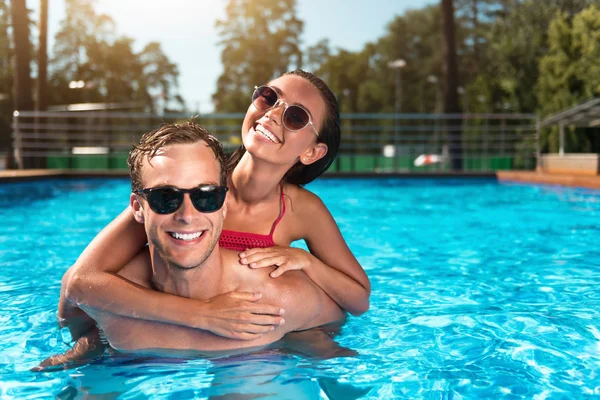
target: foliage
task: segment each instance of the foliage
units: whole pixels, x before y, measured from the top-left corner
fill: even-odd
[[[575,15],[594,2],[593,0],[555,0],[542,2],[533,0],[456,0],[456,43],[463,110],[467,112],[519,112],[532,113],[539,109],[538,97],[533,89],[539,77],[540,60],[548,51],[548,28],[557,11]],[[384,35],[374,43],[368,43],[361,51],[351,52],[341,49],[332,50],[325,40],[307,50],[307,64],[320,76],[324,77],[340,97],[344,112],[393,112],[394,106],[395,72],[388,67],[388,62],[401,58],[408,63],[401,71],[402,112],[432,112],[441,110],[440,101],[444,83],[442,66],[440,10],[439,3],[396,16],[389,24]],[[598,68],[597,58],[589,58],[589,72]],[[594,35],[590,35],[586,45],[594,48]],[[588,80],[600,75],[588,73]]]
[[[222,39],[220,43],[223,47],[221,56],[223,71],[217,82],[217,91],[212,95],[216,110],[222,112],[241,112],[247,109],[250,95],[255,85],[260,85],[290,70],[302,66],[302,53],[300,49],[300,38],[303,28],[303,22],[296,17],[296,0],[280,0],[275,2],[270,0],[229,0],[226,6],[226,19],[217,21],[216,26]]]
[[[575,65],[576,74],[583,83],[582,95],[586,98],[591,98],[596,96],[600,96],[600,7],[594,4],[575,16],[573,22],[573,46],[580,55],[580,58]]]
[[[492,97],[490,103],[493,111],[535,112],[538,108],[537,96],[534,90],[539,74],[539,60],[548,52],[548,29],[551,22],[557,12],[566,12],[573,16],[594,1],[590,0],[555,0],[542,2],[534,0],[513,0],[500,2],[492,15],[494,19],[486,36],[486,57],[488,61],[481,72],[487,85],[491,90]]]
[[[540,60],[540,73],[536,90],[539,103],[539,111],[542,116],[547,116],[586,101],[600,94],[600,68],[597,63],[600,58],[600,10],[594,6],[590,7],[571,17],[566,11],[557,13],[548,30],[548,52]],[[589,151],[590,145],[589,138],[574,130],[570,130],[565,134],[566,146],[571,150]],[[553,128],[541,138],[550,151],[556,151],[558,144],[558,128]]]
[[[442,57],[440,50],[441,34],[439,6],[429,6],[422,9],[412,10],[401,16],[397,16],[387,25],[386,34],[374,43],[368,43],[360,52],[352,52],[341,49],[332,50],[326,41],[318,43],[307,51],[308,58],[307,63],[314,72],[326,81],[340,100],[342,112],[394,112],[396,73],[400,74],[403,94],[402,112],[426,112],[434,109],[436,87],[427,82],[427,77],[431,75],[440,76]],[[389,67],[389,63],[398,59],[406,60],[406,66],[399,71],[394,71]]]
[[[159,104],[168,104],[173,100],[183,108],[183,101],[177,93],[178,68],[163,52],[159,43],[153,42],[148,44],[139,52],[135,52],[133,39],[115,34],[115,23],[109,16],[95,13],[92,0],[66,0],[66,15],[56,36],[50,68],[51,104],[58,104],[86,102],[121,103],[133,103],[138,105],[133,108],[158,111]],[[69,88],[69,83],[75,81],[85,81],[85,87],[75,89]]]
[[[381,37],[357,51],[333,48],[326,39],[304,48],[301,44],[303,22],[296,16],[296,0],[227,0],[224,18],[215,24],[221,38],[223,72],[218,79],[216,91],[213,95],[215,110],[223,112],[242,112],[247,108],[252,88],[301,65],[324,79],[338,97],[343,113],[360,112],[382,113],[394,111],[397,82],[401,85],[401,112],[440,112],[445,82],[443,65],[441,11],[439,3],[408,11],[391,19]],[[600,94],[600,24],[595,0],[455,0],[456,44],[462,109],[466,112],[537,112],[548,115]],[[50,68],[51,104],[87,102],[137,102],[141,109],[157,110],[163,106],[185,107],[177,91],[178,68],[163,52],[159,43],[150,43],[137,52],[133,40],[116,34],[114,21],[108,16],[96,13],[93,0],[66,0],[67,14],[56,36]],[[0,93],[12,96],[12,70],[8,4],[0,1]],[[11,98],[0,100],[0,124],[10,121]],[[389,63],[399,59],[406,60],[406,66],[399,70],[390,69]],[[69,89],[69,82],[86,81],[84,89]],[[587,146],[573,142],[573,146]]]

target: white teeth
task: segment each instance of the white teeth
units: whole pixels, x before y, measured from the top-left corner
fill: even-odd
[[[196,239],[202,235],[202,232],[200,232],[188,234],[181,233],[171,232],[170,235],[175,238],[180,240],[189,241]]]
[[[270,132],[260,125],[256,125],[258,126],[255,128],[256,133],[257,132],[268,139],[274,143],[279,143],[279,140]]]

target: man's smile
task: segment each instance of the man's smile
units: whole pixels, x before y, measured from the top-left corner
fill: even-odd
[[[201,230],[203,231],[191,232],[167,232],[171,237],[177,240],[182,241],[191,242],[202,237],[206,230]]]

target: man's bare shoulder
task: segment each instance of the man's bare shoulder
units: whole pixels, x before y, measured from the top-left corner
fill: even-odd
[[[249,290],[259,290],[263,289],[271,292],[280,294],[289,290],[295,286],[306,286],[303,290],[309,290],[314,289],[312,281],[303,272],[297,271],[290,271],[278,278],[271,278],[270,273],[276,269],[277,266],[253,269],[239,262],[239,252],[220,248],[221,257],[224,266],[234,273],[238,279],[243,281],[244,283],[240,289]]]
[[[221,258],[224,267],[232,273],[239,279],[243,281],[245,286],[249,289],[253,288],[260,289],[264,283],[272,279],[269,275],[276,267],[269,267],[265,268],[253,269],[246,265],[240,263],[239,251],[237,251],[220,248]]]
[[[236,290],[245,291],[259,292],[263,295],[259,302],[279,306],[285,309],[285,316],[286,323],[282,326],[287,332],[297,330],[306,329],[342,319],[344,315],[340,308],[307,275],[301,271],[289,271],[275,279],[269,275],[276,267],[261,268],[253,269],[239,263],[238,253],[226,250],[222,253],[222,260],[237,276],[244,283]]]

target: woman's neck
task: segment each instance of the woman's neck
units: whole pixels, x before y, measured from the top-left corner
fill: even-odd
[[[247,151],[242,157],[229,178],[230,193],[239,201],[249,204],[255,204],[269,199],[279,194],[279,186],[282,179],[288,170],[288,166],[279,166],[254,159]]]

